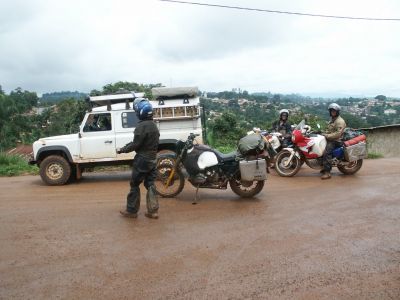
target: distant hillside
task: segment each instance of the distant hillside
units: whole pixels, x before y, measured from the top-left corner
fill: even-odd
[[[61,91],[63,92],[44,93],[40,99],[41,103],[48,102],[52,102],[52,103],[61,101],[67,99],[78,99],[76,100],[84,99],[87,94],[76,91],[73,92],[69,91]]]

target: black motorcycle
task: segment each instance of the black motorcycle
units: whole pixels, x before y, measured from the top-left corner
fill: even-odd
[[[223,189],[227,189],[228,182],[233,192],[242,197],[247,198],[253,197],[263,189],[265,177],[255,177],[263,180],[258,180],[246,181],[242,179],[239,165],[240,161],[237,156],[236,152],[224,154],[205,145],[199,145],[195,141],[196,134],[190,134],[186,141],[177,141],[176,146],[175,153],[167,153],[159,155],[157,166],[157,177],[155,183],[155,187],[158,194],[164,197],[173,197],[179,194],[183,190],[185,182],[184,172],[188,175],[188,180],[196,189],[195,203],[197,200],[198,188]],[[265,162],[262,156],[257,156],[258,160],[252,160],[257,163]]]

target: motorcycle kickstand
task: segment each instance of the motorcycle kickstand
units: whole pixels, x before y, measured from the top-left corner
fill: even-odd
[[[192,205],[196,205],[198,200],[198,195],[199,185],[197,185],[196,189],[195,198],[193,202],[192,201]]]

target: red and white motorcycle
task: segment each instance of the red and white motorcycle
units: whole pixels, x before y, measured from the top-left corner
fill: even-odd
[[[303,161],[310,167],[314,169],[321,170],[323,166],[323,156],[327,143],[326,138],[322,135],[311,132],[311,129],[303,120],[292,133],[292,138],[293,148],[284,148],[276,157],[275,169],[280,176],[287,177],[292,177],[299,171]],[[350,175],[355,173],[360,170],[363,160],[366,156],[366,139],[365,135],[361,135],[343,143],[343,145],[333,150],[331,164],[344,174]]]

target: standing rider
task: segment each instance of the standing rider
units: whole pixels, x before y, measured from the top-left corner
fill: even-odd
[[[285,109],[281,109],[279,113],[280,117],[279,120],[275,121],[272,125],[272,130],[270,131],[277,132],[278,132],[282,134],[283,141],[282,142],[282,147],[285,148],[290,142],[292,131],[291,125],[288,120],[289,114],[289,110]]]
[[[346,123],[340,115],[341,107],[335,103],[331,103],[328,108],[331,119],[329,123],[325,133],[323,135],[327,140],[327,144],[323,158],[323,170],[321,170],[322,174],[321,179],[330,179],[331,175],[330,172],[332,168],[331,163],[332,157],[333,159],[332,153],[334,149],[341,146],[341,140],[344,131],[346,127]]]
[[[125,217],[136,218],[140,207],[140,190],[139,186],[143,181],[147,191],[146,199],[147,205],[147,213],[144,215],[149,218],[157,219],[159,206],[154,185],[156,174],[156,158],[160,135],[157,126],[153,120],[153,109],[151,104],[147,99],[139,98],[134,101],[134,107],[136,114],[140,120],[134,131],[134,140],[120,149],[117,153],[128,153],[134,151],[136,152],[132,165],[132,173],[130,183],[130,191],[127,196],[127,205],[126,210],[119,212]]]

